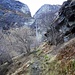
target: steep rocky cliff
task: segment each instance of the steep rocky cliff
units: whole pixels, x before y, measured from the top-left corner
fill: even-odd
[[[59,10],[60,6],[61,5],[55,5],[45,4],[42,6],[41,7],[35,14],[34,17],[36,19],[44,19],[42,18],[48,16],[47,13],[55,13]]]
[[[35,39],[35,34],[34,32],[30,27],[34,21],[35,20],[31,17],[31,13],[27,5],[15,0],[0,0],[0,65],[4,64],[6,62],[11,62],[12,58],[19,55],[23,53],[23,52],[21,51],[26,50],[27,47],[28,51],[28,53],[30,49],[27,46],[27,41],[29,41],[29,44],[28,45],[30,46],[31,41],[31,37],[30,39],[29,36],[33,37],[33,35]],[[26,44],[21,44],[24,43]],[[20,48],[18,47],[21,46]],[[24,46],[24,50],[23,48]],[[26,51],[25,52],[26,54]]]
[[[27,22],[31,22],[32,20],[31,14],[30,10],[27,5],[22,3],[18,1],[12,0],[0,0],[0,28],[7,29],[9,29],[9,27],[20,27],[24,25],[28,25]]]
[[[44,35],[47,37],[48,37],[48,39],[51,43],[56,44],[62,43],[67,41],[74,37],[75,37],[75,1],[73,0],[67,0],[69,1],[65,1],[59,11],[58,18],[55,19],[55,20],[50,27],[52,29],[50,29],[46,32],[48,33]]]
[[[58,16],[58,11],[60,7],[60,5],[52,5],[46,4],[44,5],[37,11],[33,17],[34,17],[35,21],[33,24],[34,24],[37,29],[37,33],[40,35],[41,35],[42,39],[44,37],[42,37],[47,30],[47,28],[48,30],[51,23],[52,23],[54,18],[56,18],[57,14]],[[39,37],[40,37],[41,36],[39,36]]]
[[[35,25],[37,27],[35,28],[37,33],[39,32],[41,33],[45,31],[45,28],[46,27],[42,28],[44,24],[46,22],[47,24],[47,21],[45,21],[47,18],[49,19],[50,18],[49,14],[45,16],[47,16],[45,19],[44,16],[39,16],[43,14],[43,13],[37,16],[38,17],[34,16],[35,20],[32,18],[27,21],[25,19],[24,23],[25,22],[24,26],[21,26],[16,28],[11,27],[8,31],[8,29],[1,30],[0,28],[0,75],[75,75],[75,12],[75,1],[73,0],[66,0],[68,1],[64,2],[60,9],[58,13],[58,15],[56,15],[50,23],[49,25],[49,20],[48,21],[47,32],[45,35],[47,37],[48,41],[43,42],[38,48],[35,46],[33,46],[33,50],[31,45],[34,43],[36,46],[38,42],[37,42],[33,39],[35,39],[35,31],[28,27],[29,24],[32,28],[33,27],[32,25]],[[30,16],[26,16],[25,14],[25,18],[30,18]],[[43,9],[44,12],[48,10]],[[56,14],[56,12],[54,13],[51,14]],[[4,20],[3,24],[5,22]],[[39,25],[42,24],[42,26]],[[43,29],[41,30],[40,30],[41,28]],[[54,8],[53,11],[54,12]],[[41,10],[40,12],[42,12]],[[35,41],[35,43],[33,42]],[[32,48],[32,52],[31,50]],[[49,16],[49,18],[48,17]]]

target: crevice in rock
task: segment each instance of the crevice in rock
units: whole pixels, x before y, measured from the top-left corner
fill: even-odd
[[[70,23],[71,22],[75,21],[75,14],[72,14],[69,18]]]
[[[71,31],[72,35],[73,34],[75,33],[75,27],[73,27]]]

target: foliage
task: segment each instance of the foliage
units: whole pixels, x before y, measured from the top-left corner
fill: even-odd
[[[59,51],[58,49],[59,52],[55,55],[51,55],[51,53],[46,52],[48,53],[44,52],[46,53],[43,52],[48,49],[47,48],[46,46],[44,51],[43,47],[42,49],[38,48],[36,53],[34,57],[35,57],[36,61],[39,61],[40,65],[40,70],[41,68],[40,75],[75,75],[75,58],[74,60],[75,52],[75,39],[73,40],[72,40],[62,46],[62,48],[58,48],[61,50]],[[34,59],[34,61],[33,64],[35,61]]]

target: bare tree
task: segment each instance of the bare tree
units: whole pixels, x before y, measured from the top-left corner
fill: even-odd
[[[30,28],[22,28],[15,30],[13,34],[13,37],[14,35],[17,42],[18,42],[16,47],[20,48],[21,50],[21,52],[25,52],[29,54],[30,52],[30,48],[32,41],[32,32]]]

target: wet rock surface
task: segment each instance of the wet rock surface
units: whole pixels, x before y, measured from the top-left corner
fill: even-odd
[[[45,4],[42,6],[41,7],[35,14],[34,17],[36,19],[40,19],[41,18],[42,19],[45,15],[46,17],[48,12],[49,13],[54,13],[59,10],[60,6],[61,5],[55,5]],[[50,14],[48,14],[48,15],[49,15]],[[44,16],[43,17],[43,15],[44,15]]]

